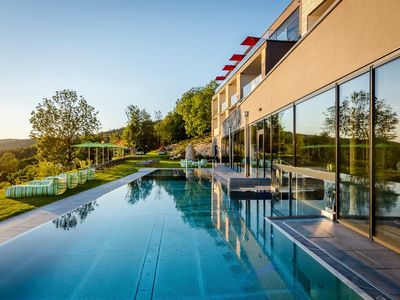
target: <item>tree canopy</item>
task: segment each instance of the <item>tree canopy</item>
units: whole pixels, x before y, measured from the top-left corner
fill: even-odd
[[[176,112],[180,114],[185,123],[184,125],[187,137],[193,137],[204,136],[210,133],[211,129],[211,100],[217,86],[216,81],[212,81],[204,87],[196,87],[191,89],[183,94],[176,104]]]
[[[131,147],[136,149],[141,148],[146,151],[153,149],[157,143],[157,139],[154,128],[153,122],[150,114],[144,109],[139,109],[139,107],[135,105],[129,105],[126,110],[126,114],[128,121],[126,126],[123,132],[123,138],[127,145]]]
[[[89,136],[97,132],[100,128],[100,123],[97,117],[98,112],[91,106],[87,102],[83,96],[78,96],[76,91],[65,89],[57,92],[52,98],[44,98],[42,102],[37,105],[34,111],[32,111],[30,121],[32,128],[30,135],[36,142],[37,152],[38,159],[60,164],[67,168],[71,167],[75,159],[80,151],[70,146],[79,143]]]
[[[167,114],[162,121],[156,124],[157,131],[159,131],[160,135],[161,144],[164,145],[175,143],[187,139],[185,128],[185,123],[183,120],[182,115],[178,114],[175,110]]]

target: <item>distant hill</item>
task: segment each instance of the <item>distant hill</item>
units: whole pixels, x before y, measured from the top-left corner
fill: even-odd
[[[34,141],[30,139],[0,139],[0,151],[14,150],[16,149],[23,148],[27,148],[33,145],[34,145]]]

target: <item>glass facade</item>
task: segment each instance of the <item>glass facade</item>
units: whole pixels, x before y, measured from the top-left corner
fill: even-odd
[[[274,40],[294,41],[298,40],[300,35],[299,32],[299,11],[300,10],[296,9],[269,37],[269,39]]]
[[[296,105],[296,166],[299,167],[319,171],[314,177],[294,174],[293,183],[293,196],[296,200],[300,200],[305,202],[311,206],[328,212],[333,213],[335,208],[335,183],[327,173],[333,173],[335,170],[335,153],[336,137],[335,117],[336,113],[335,102],[335,90],[331,89]]]
[[[377,237],[388,243],[400,248],[400,142],[400,126],[399,122],[400,110],[400,59],[395,60],[380,67],[375,70],[375,158],[375,176],[376,222],[375,233]]]
[[[340,163],[339,167],[340,177],[340,192],[339,215],[342,220],[346,220],[350,224],[367,233],[369,232],[369,112],[370,108],[369,81],[369,74],[366,73],[351,80],[339,86],[340,103],[339,104],[339,125]]]
[[[224,136],[226,137],[222,138],[221,149],[221,163],[223,163],[225,165],[229,165],[229,148],[230,150],[229,143],[229,138],[228,136]]]
[[[294,155],[293,146],[293,106],[272,116],[272,126],[273,130],[272,143],[273,148],[272,151],[274,164],[293,165],[293,153]]]
[[[250,128],[250,176],[253,177],[258,177],[258,166],[260,153],[259,153],[257,137],[258,137],[257,124],[253,124]]]
[[[232,141],[233,145],[233,167],[236,171],[240,172],[244,172],[245,170],[245,146],[244,135],[244,131],[243,129],[234,133]]]
[[[316,209],[336,215],[338,220],[368,235],[400,249],[400,84],[400,57],[319,94],[249,125],[249,149],[245,151],[244,130],[232,134],[234,169],[243,172],[247,154],[250,167],[250,177],[272,177],[272,184],[280,191],[272,196],[277,201],[289,200],[288,205],[292,205],[297,200]]]
[[[271,169],[271,154],[270,139],[271,133],[270,118],[268,117],[252,125],[251,126],[251,134],[250,153],[251,171],[250,173],[251,177],[256,177],[261,178],[270,176]]]
[[[332,89],[296,105],[296,166],[303,167],[329,172],[335,172],[335,136],[336,132],[335,123],[335,116],[336,112],[335,105],[335,90]]]

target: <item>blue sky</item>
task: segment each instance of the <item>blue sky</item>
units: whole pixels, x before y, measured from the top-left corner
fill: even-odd
[[[147,109],[153,116],[156,108],[164,114],[173,108],[176,100],[189,88],[206,84],[217,75],[223,74],[222,67],[227,63],[231,54],[245,50],[240,43],[246,35],[261,35],[291,0],[257,0],[249,1],[227,0],[145,0],[141,1],[61,0],[15,0],[0,2],[0,104],[0,138],[25,138],[29,136],[30,126],[29,121],[30,113],[42,98],[52,96],[57,89],[74,89],[98,110],[103,130],[122,127],[126,121],[124,111],[130,103]]]

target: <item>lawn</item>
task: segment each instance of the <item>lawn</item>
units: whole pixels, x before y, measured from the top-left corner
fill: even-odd
[[[25,212],[65,198],[112,181],[133,173],[144,166],[137,166],[137,163],[144,160],[160,158],[160,162],[151,167],[164,168],[180,168],[179,161],[170,161],[167,155],[146,154],[142,156],[126,160],[117,165],[105,170],[97,171],[95,179],[77,187],[71,190],[67,190],[64,194],[56,196],[27,198],[21,199],[9,199],[5,198],[4,190],[0,190],[0,221]]]

